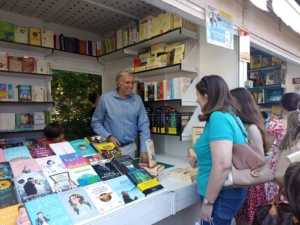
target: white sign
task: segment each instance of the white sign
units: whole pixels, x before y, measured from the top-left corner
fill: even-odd
[[[240,53],[240,59],[241,61],[250,62],[250,33],[248,31],[241,29],[240,30],[240,38],[239,42],[240,46],[239,45]]]

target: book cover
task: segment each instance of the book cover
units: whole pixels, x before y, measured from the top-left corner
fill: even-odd
[[[272,66],[272,58],[263,58],[262,61],[262,67],[267,67]]]
[[[15,160],[13,161],[24,159],[30,159],[32,158],[30,153],[27,147],[25,146],[16,146],[18,147],[14,147],[5,149],[4,154],[7,161],[9,162]]]
[[[0,22],[0,40],[9,41],[14,42],[14,24],[5,22]]]
[[[7,99],[11,101],[15,101],[14,90],[14,85],[12,84],[7,84]]]
[[[152,139],[150,139],[146,141],[146,145],[148,157],[148,163],[150,168],[154,167],[155,166],[157,162],[156,163],[156,158],[154,144]]]
[[[32,45],[41,46],[41,30],[42,29],[38,28],[29,27],[29,44]]]
[[[75,151],[73,147],[71,146],[69,142],[59,142],[61,143],[50,144],[51,149],[55,152],[56,155],[63,155],[73,153],[75,153]]]
[[[102,181],[95,171],[90,165],[87,166],[81,167],[73,169],[70,172],[74,175],[74,179],[81,187],[85,186]]]
[[[192,147],[194,146],[197,141],[201,136],[203,132],[204,128],[204,127],[197,126],[193,126],[192,129]]]
[[[179,97],[180,98],[182,98],[185,93],[188,89],[191,83],[191,79],[190,78],[180,77],[179,79],[178,77],[178,81],[177,79],[178,83],[177,87],[179,90],[178,89]]]
[[[55,154],[51,148],[50,148],[49,144],[45,142],[40,142],[42,143],[36,143],[29,146],[31,147],[28,147],[29,151],[33,158],[37,159],[38,158],[42,158],[51,156],[55,155]]]
[[[93,202],[89,196],[83,188],[79,188],[65,192],[59,193],[58,196],[64,208],[74,224],[76,224],[92,218],[99,215],[99,212],[95,206]]]
[[[267,73],[266,81],[266,85],[274,85],[275,84],[274,75],[273,73]]]
[[[186,44],[184,43],[182,44],[181,44],[175,47],[174,61],[173,64],[183,63],[182,62],[184,58],[184,55]]]
[[[260,68],[262,63],[262,57],[259,55],[255,55],[257,56],[251,56],[250,59],[250,69]]]
[[[45,119],[45,113],[43,112],[34,112],[33,115],[33,122],[35,125],[42,124],[46,124]]]
[[[14,29],[15,35],[15,42],[26,44],[28,44],[28,27],[21,26],[15,25],[15,31]]]
[[[31,225],[27,212],[23,204],[17,204],[6,208],[0,209],[0,220],[1,225],[23,225],[21,224],[27,225]]]
[[[21,202],[25,203],[26,202],[31,201],[37,198],[51,194],[52,194],[52,191],[48,182],[46,178],[42,172],[40,171],[41,172],[36,172],[26,173],[19,176],[14,177],[14,181],[17,193]]]
[[[300,162],[300,151],[296,151],[298,152],[295,152],[289,155],[287,155],[287,157],[291,163],[298,162]]]
[[[4,83],[0,83],[0,99],[6,99],[7,93],[6,84]]]
[[[42,45],[43,47],[54,48],[54,35],[53,31],[46,30],[42,30],[41,34],[42,33],[41,37],[42,35]]]
[[[0,162],[0,180],[5,179],[12,179],[13,177],[13,175],[11,167],[9,162]]]
[[[74,153],[72,153],[58,156],[60,157],[62,161],[65,165],[67,169],[73,169],[89,165],[85,159],[82,155],[76,152]]]
[[[99,162],[96,164],[92,165],[93,169],[94,169],[101,179],[101,180],[105,181],[117,177],[121,176],[120,172],[118,171],[114,165],[110,163]]]
[[[145,168],[139,168],[141,169],[136,169],[127,173],[128,178],[136,185],[140,183],[145,182],[145,181],[153,179],[153,177],[147,172]]]
[[[91,144],[93,143],[97,144],[102,143],[106,143],[107,141],[105,138],[99,135],[94,135],[96,136],[85,137],[84,139],[87,143]]]
[[[110,162],[109,160],[104,158],[97,153],[93,154],[85,156],[83,157],[86,159],[89,164],[94,164],[100,162],[98,161],[105,162]]]
[[[36,160],[34,159],[21,159],[23,160],[11,161],[10,163],[11,169],[13,173],[14,176],[20,176],[20,175],[29,173],[34,172],[39,172],[40,170],[40,168]]]
[[[19,117],[20,125],[30,125],[30,114],[19,114]]]
[[[13,131],[15,130],[15,114],[13,113],[0,113],[0,122],[1,120],[0,126],[0,130],[4,130]]]
[[[1,209],[18,204],[19,203],[16,194],[14,186],[14,184],[11,178],[7,178],[5,179],[1,179],[0,182],[0,209]]]
[[[0,70],[4,70],[7,71],[8,69],[8,62],[7,53],[1,53],[0,56]]]
[[[71,141],[69,142],[76,152],[82,155],[83,156],[94,154],[97,152],[83,139],[79,139],[81,140],[77,140]]]
[[[64,164],[61,160],[59,156],[54,155],[52,156],[51,156],[43,158],[37,158],[36,160],[40,168],[40,170],[42,170],[45,175],[49,175],[51,174],[63,172],[67,170],[66,166]]]
[[[141,168],[139,166],[130,156],[126,155],[118,158],[115,158],[114,157],[113,162],[117,167],[123,174],[127,174],[129,172],[134,171]]]
[[[23,57],[8,56],[7,59],[8,65],[8,69],[9,71],[18,72],[22,72],[23,66]]]
[[[108,184],[108,183],[104,181],[102,182],[91,185],[88,186],[84,188],[87,193],[90,197],[97,208],[100,212],[101,213],[107,212],[108,211],[114,208],[124,205],[124,203]]]
[[[270,92],[269,98],[269,102],[272,103],[280,102],[281,99],[283,94],[282,91],[282,89],[271,89]]]
[[[59,193],[65,191],[67,191],[79,187],[79,185],[76,181],[76,178],[72,172],[66,169],[63,171],[58,173],[46,174],[45,175],[48,182],[54,194],[55,193]]]
[[[17,85],[18,91],[18,101],[21,102],[27,102],[32,100],[31,95],[31,85]]]
[[[32,101],[37,102],[44,102],[45,100],[45,87],[43,86],[32,86]]]
[[[115,192],[119,197],[121,199],[122,199],[125,204],[132,202],[135,200],[144,198],[146,196],[126,177],[128,176],[124,175],[119,177],[106,181],[109,185]]]
[[[43,74],[50,74],[50,65],[49,61],[40,59],[36,60],[36,73]]]
[[[22,64],[22,72],[25,73],[34,73],[35,71],[35,58],[33,57],[26,57],[24,56]]]
[[[25,206],[28,212],[29,217],[32,225],[72,225],[72,222],[60,200],[57,195],[53,194],[46,196],[25,203]]]

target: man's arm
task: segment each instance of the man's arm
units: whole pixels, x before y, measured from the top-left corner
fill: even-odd
[[[146,141],[150,139],[150,135],[149,120],[144,106],[141,99],[140,100],[140,111],[138,119],[138,131],[140,131],[140,146],[141,144],[140,151],[143,152],[147,152],[146,145]]]
[[[104,120],[107,112],[105,106],[105,99],[102,98],[98,105],[97,106],[94,113],[91,121],[91,125],[95,133],[102,136],[102,137],[106,138],[111,134],[107,132],[103,125],[104,125]]]

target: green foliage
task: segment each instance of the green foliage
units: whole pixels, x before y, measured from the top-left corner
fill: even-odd
[[[102,76],[75,72],[57,70],[53,70],[54,77],[52,83],[52,95],[54,102],[54,106],[52,112],[52,120],[61,124],[64,129],[65,139],[68,141],[85,137],[93,134],[91,127],[91,119],[89,118],[91,106],[91,104],[88,99],[88,95],[92,92],[97,92],[100,96],[102,92]]]

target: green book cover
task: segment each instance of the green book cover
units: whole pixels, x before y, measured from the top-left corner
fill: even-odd
[[[4,22],[0,22],[0,40],[9,41],[15,42],[14,41],[14,24]]]
[[[19,85],[17,86],[18,90],[18,101],[21,102],[27,102],[32,100],[31,95],[31,85]]]

